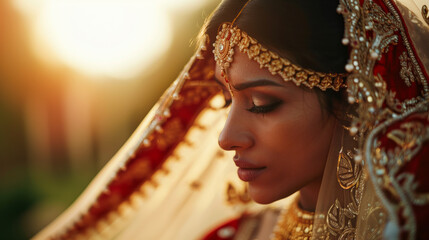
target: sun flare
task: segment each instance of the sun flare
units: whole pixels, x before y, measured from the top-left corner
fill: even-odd
[[[131,78],[146,68],[164,53],[168,49],[171,39],[171,29],[168,16],[161,8],[149,1],[115,0],[104,1],[96,0],[45,0],[42,7],[38,7],[38,13],[34,23],[37,41],[41,43],[46,47],[61,61],[81,72],[89,74],[121,79]],[[44,54],[39,48],[37,52]]]

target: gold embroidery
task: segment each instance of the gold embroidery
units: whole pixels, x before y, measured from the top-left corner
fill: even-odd
[[[327,234],[326,239],[332,239],[330,238],[339,239],[354,239],[355,230],[355,226],[354,222],[357,216],[358,210],[358,196],[360,199],[360,195],[357,192],[359,186],[355,185],[350,189],[349,195],[352,201],[347,204],[345,202],[345,206],[341,206],[341,204],[337,198],[333,204],[328,211],[328,214],[326,218],[326,224],[328,228],[329,232]]]
[[[387,52],[390,46],[396,44],[401,36],[408,52],[401,54],[401,76],[407,85],[417,82],[423,85],[422,96],[428,96],[429,87],[414,55],[401,22],[401,18],[395,8],[390,1],[382,1],[387,7],[387,13],[377,4],[370,0],[365,0],[362,5],[356,0],[341,0],[339,10],[345,17],[346,29],[344,43],[350,43],[352,48],[350,62],[347,68],[351,73],[347,82],[350,103],[358,103],[357,112],[360,118],[352,122],[352,128],[360,137],[359,148],[360,158],[364,160],[369,179],[373,183],[375,192],[386,211],[389,220],[393,225],[399,226],[399,217],[405,222],[401,224],[401,229],[407,238],[414,239],[416,226],[410,196],[416,196],[410,189],[414,189],[411,175],[404,173],[397,176],[400,166],[418,150],[417,145],[405,136],[410,129],[402,129],[401,133],[396,131],[390,132],[390,139],[399,144],[397,148],[386,151],[380,148],[381,144],[377,139],[379,133],[386,130],[392,124],[403,119],[413,113],[420,111],[427,111],[428,102],[425,97],[419,96],[409,100],[401,101],[395,98],[395,93],[387,90],[386,84],[380,75],[374,76],[374,64],[381,58],[381,54]],[[419,195],[417,202],[426,202],[425,196]],[[407,148],[401,150],[401,146]],[[389,192],[389,198],[385,195]],[[381,229],[385,225],[379,225]]]
[[[387,137],[392,140],[398,145],[400,146],[401,150],[406,153],[403,157],[405,161],[410,160],[421,148],[423,142],[429,139],[429,133],[427,128],[422,123],[418,122],[408,122],[402,124],[400,128],[393,130],[387,134]]]
[[[227,183],[226,194],[226,202],[232,205],[241,204],[247,204],[251,202],[252,200],[248,192],[248,188],[247,184],[243,184],[244,186],[241,190],[232,183],[230,182]]]
[[[384,228],[383,227],[387,221],[387,215],[383,208],[381,206],[380,202],[376,202],[372,204],[370,203],[369,203],[364,206],[361,207],[361,212],[363,212],[364,213],[359,216],[361,216],[361,220],[364,224],[368,224],[368,227],[364,228],[363,229],[363,233],[360,233],[363,237],[364,235],[366,240],[377,240],[382,239],[382,232]]]
[[[386,103],[389,108],[398,113],[402,113],[407,109],[414,106],[418,103],[424,100],[422,97],[418,96],[417,97],[406,100],[400,101],[395,97],[396,95],[396,93],[392,91],[389,91],[386,96]]]
[[[341,149],[339,155],[337,166],[337,178],[338,182],[343,189],[349,189],[357,184],[358,180],[359,180],[360,168],[360,164],[356,163],[355,162],[354,167],[352,163],[353,161],[353,157],[351,151],[348,151],[344,154],[343,149]]]
[[[399,58],[401,67],[400,72],[400,77],[404,80],[405,84],[409,87],[411,86],[411,82],[415,82],[415,78],[416,79],[413,72],[413,66],[410,61],[410,59],[407,55],[406,51],[404,51],[400,56]]]
[[[383,109],[387,94],[387,85],[380,75],[374,76],[373,72],[376,61],[380,59],[382,53],[389,51],[389,46],[398,42],[399,38],[396,33],[401,26],[399,20],[389,13],[385,13],[381,7],[369,0],[363,2],[362,6],[358,0],[341,0],[338,10],[344,15],[346,27],[345,37],[343,43],[352,45],[351,56],[346,68],[350,73],[347,82],[349,98],[349,103],[358,103],[356,111],[359,117],[354,119],[349,131],[360,139],[359,145],[355,159],[363,164],[362,157],[366,135],[373,130],[376,123],[390,117],[393,112],[389,109]],[[343,153],[339,156],[337,177],[339,184],[345,191],[349,191],[351,202],[345,202],[343,206],[336,200],[329,210],[325,220],[330,233],[325,238],[351,239],[355,238],[357,216],[360,206],[364,180],[361,173],[359,164],[355,163],[354,168],[351,157]]]
[[[367,141],[367,146],[371,146],[366,154],[366,159],[370,159],[366,166],[378,196],[389,216],[389,220],[393,225],[399,226],[399,218],[403,219],[401,223],[401,228],[407,235],[410,239],[414,239],[416,234],[416,221],[412,205],[421,205],[429,203],[429,193],[416,193],[418,185],[414,180],[414,176],[407,172],[401,172],[403,166],[409,162],[421,149],[425,141],[429,141],[429,127],[418,121],[406,122],[400,125],[400,128],[392,130],[386,134],[387,138],[398,145],[392,148],[386,149],[382,148],[382,142],[376,137],[385,131],[387,127],[396,122],[403,120],[411,114],[419,112],[427,112],[429,106],[429,102],[421,102],[417,106],[398,116],[387,120],[375,128],[369,135]],[[386,195],[390,196],[387,199]]]
[[[429,25],[429,9],[427,5],[423,5],[421,11],[423,18],[428,25]]]
[[[402,40],[407,50],[408,54],[409,57],[416,71],[417,76],[416,76],[419,80],[423,87],[423,93],[426,97],[429,93],[429,86],[426,78],[422,71],[416,58],[414,55],[413,50],[410,43],[409,43],[406,31],[405,31],[403,26],[400,23],[398,26],[400,30],[400,33],[402,37]],[[401,18],[399,14],[396,10],[395,8],[390,1],[385,1],[385,3],[388,8],[394,17],[399,23],[401,22]]]
[[[279,56],[275,53],[267,49],[246,33],[230,23],[224,23],[216,38],[216,42],[213,44],[214,48],[213,52],[216,63],[218,64],[221,70],[221,74],[226,80],[228,83],[227,70],[233,61],[234,49],[237,46],[240,51],[247,54],[249,58],[259,63],[261,68],[267,68],[273,76],[277,74],[282,77],[284,81],[292,81],[298,86],[303,85],[310,88],[317,87],[324,91],[329,88],[337,91],[342,87],[346,87],[345,80],[346,74],[326,73],[317,72],[302,68]]]

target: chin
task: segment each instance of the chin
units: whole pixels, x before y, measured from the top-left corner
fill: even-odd
[[[293,194],[296,191],[291,191],[286,193],[286,194],[283,192],[279,192],[271,190],[267,187],[256,187],[249,184],[249,194],[252,199],[257,203],[262,204],[269,204],[287,197]]]
[[[262,198],[255,197],[251,196],[251,197],[254,201],[255,202],[259,204],[269,204],[275,201],[280,200],[278,199],[273,200],[271,199],[262,197]]]
[[[252,199],[257,203],[262,204],[269,204],[276,201],[281,199],[285,197],[281,196],[277,196],[271,192],[253,188],[254,187],[249,186],[249,194]]]

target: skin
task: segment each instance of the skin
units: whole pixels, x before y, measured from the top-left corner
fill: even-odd
[[[297,87],[293,82],[286,82],[277,75],[273,75],[265,68],[260,68],[258,63],[249,59],[246,55],[235,49],[234,61],[228,71],[229,84],[221,75],[219,66],[217,66],[215,75],[224,90],[226,100],[231,102],[230,110],[224,127],[219,137],[219,144],[224,150],[235,151],[234,161],[240,168],[256,168],[257,175],[248,180],[250,196],[258,203],[267,204],[286,197],[300,190],[300,204],[303,209],[311,211],[315,209],[318,194],[334,128],[336,122],[335,118],[322,110],[317,95],[313,91]],[[239,176],[241,171],[239,167],[238,172]]]

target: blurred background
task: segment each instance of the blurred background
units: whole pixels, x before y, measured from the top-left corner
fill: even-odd
[[[55,218],[73,202],[96,174],[124,143],[162,93],[175,78],[194,51],[195,47],[194,40],[205,19],[220,0],[1,0],[0,5],[0,225],[1,239],[28,239]]]

